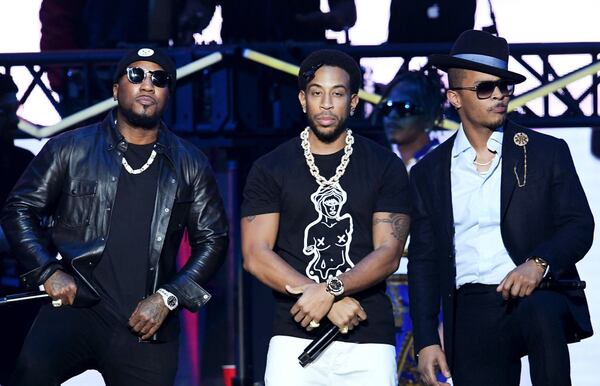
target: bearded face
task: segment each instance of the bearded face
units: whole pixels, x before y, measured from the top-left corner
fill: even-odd
[[[141,83],[133,83],[129,81],[126,75],[123,75],[117,84],[113,85],[113,95],[118,101],[118,108],[123,118],[125,118],[131,126],[149,130],[157,128],[164,112],[169,94],[169,86],[163,87],[155,86],[152,82],[150,76],[145,76]],[[130,64],[130,67],[138,67],[150,72],[163,69],[158,64],[146,61],[138,61]]]
[[[321,67],[315,72],[315,76],[308,84],[305,90],[300,91],[299,98],[301,104],[306,113],[309,126],[319,141],[326,143],[331,143],[337,140],[346,130],[346,122],[350,114],[350,111],[355,108],[358,102],[358,96],[350,91],[350,79],[348,73],[341,68],[326,65]]]

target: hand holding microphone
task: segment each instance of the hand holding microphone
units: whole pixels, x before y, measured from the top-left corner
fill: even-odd
[[[298,358],[299,362],[302,367],[306,366],[315,360],[326,347],[328,347],[335,338],[340,332],[340,328],[335,325],[331,325],[329,329],[324,329],[322,333],[318,336],[305,348],[303,352]]]
[[[77,286],[73,277],[67,273],[66,273],[61,270],[56,270],[43,284],[44,289],[53,300],[52,304],[55,307],[59,307],[63,305],[72,305],[74,301],[77,290]]]
[[[346,334],[355,327],[362,321],[367,320],[367,314],[356,299],[350,297],[346,297],[334,303],[331,309],[327,315],[332,324],[329,328],[323,327],[323,332],[312,341],[298,358],[301,366],[304,367],[315,360],[335,339],[339,333]]]

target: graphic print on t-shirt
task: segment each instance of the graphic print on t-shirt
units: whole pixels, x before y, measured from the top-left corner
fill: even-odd
[[[349,213],[342,214],[342,208],[347,199],[347,194],[338,183],[330,185],[321,186],[310,196],[318,216],[316,220],[312,222],[305,228],[303,253],[311,258],[305,272],[308,277],[317,282],[325,282],[329,276],[335,276],[355,267],[349,256],[349,252],[353,231],[353,219]]]

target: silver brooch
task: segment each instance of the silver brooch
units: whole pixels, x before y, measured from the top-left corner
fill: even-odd
[[[517,171],[517,166],[515,165],[513,170],[519,187],[520,189],[526,185],[527,173],[527,153],[526,146],[529,140],[528,135],[522,132],[519,132],[514,135],[513,140],[516,145],[523,148],[524,158],[524,163],[523,181],[520,180]]]

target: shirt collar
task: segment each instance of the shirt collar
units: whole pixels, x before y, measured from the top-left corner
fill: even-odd
[[[494,131],[488,140],[487,146],[489,150],[495,152],[499,157],[502,153],[503,133],[503,127],[500,127]]]
[[[455,140],[453,145],[452,152],[452,157],[456,158],[461,154],[468,150],[472,148],[471,144],[466,136],[462,123],[461,123]],[[503,126],[494,131],[488,140],[487,145],[488,149],[500,155],[501,155],[503,136]]]
[[[455,158],[459,156],[462,153],[468,150],[471,146],[466,136],[462,123],[461,122],[453,145],[452,152],[452,157]]]
[[[432,150],[438,146],[439,145],[439,141],[437,138],[433,138],[422,148],[414,154],[413,158],[418,161],[420,160]]]

